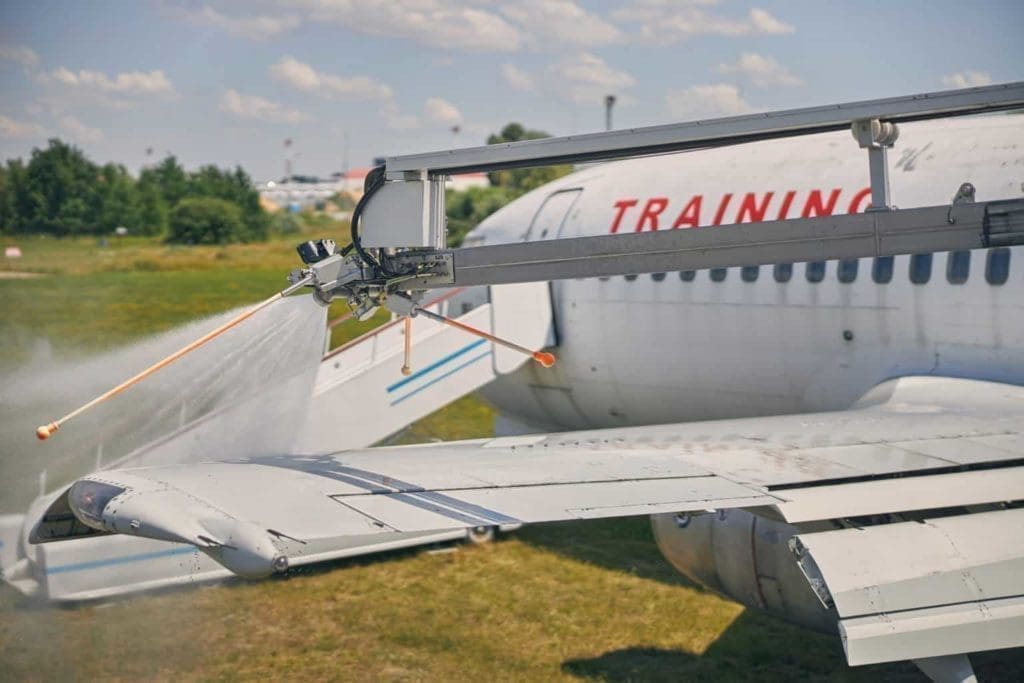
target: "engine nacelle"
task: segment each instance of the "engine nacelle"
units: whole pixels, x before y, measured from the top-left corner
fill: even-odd
[[[757,608],[801,626],[834,635],[837,630],[837,616],[834,609],[825,609],[810,587],[788,546],[788,540],[799,531],[796,527],[739,509],[732,509],[697,515],[677,514],[652,515],[652,527],[659,549],[668,561],[680,572],[710,589],[750,607]]]

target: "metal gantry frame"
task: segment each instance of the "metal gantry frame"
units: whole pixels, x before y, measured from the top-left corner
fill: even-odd
[[[1024,82],[692,122],[391,157],[384,164],[384,182],[367,202],[362,245],[376,250],[388,268],[380,270],[349,254],[347,262],[315,262],[307,272],[324,300],[344,296],[365,309],[391,292],[535,281],[904,254],[1024,244],[1024,200],[973,203],[973,188],[965,183],[951,205],[895,210],[891,202],[886,151],[897,140],[899,123],[1024,108]],[[710,230],[680,230],[572,238],[445,250],[443,181],[450,174],[553,164],[598,161],[700,149],[848,129],[868,153],[872,202],[867,213],[723,226]]]

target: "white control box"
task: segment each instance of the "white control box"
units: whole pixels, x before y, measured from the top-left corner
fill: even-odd
[[[366,206],[360,221],[361,240],[364,247],[383,248],[431,247],[440,249],[446,247],[446,224],[444,183],[443,179],[413,179],[388,181],[375,193]]]

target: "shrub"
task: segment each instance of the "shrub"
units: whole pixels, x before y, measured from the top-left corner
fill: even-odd
[[[209,197],[183,198],[172,210],[169,222],[170,226],[168,240],[173,243],[194,244],[223,244],[250,241],[256,236],[251,235],[243,219],[242,212],[238,206],[225,200]]]

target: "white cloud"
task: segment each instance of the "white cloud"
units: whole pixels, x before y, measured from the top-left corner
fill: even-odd
[[[297,123],[307,120],[308,116],[298,110],[258,96],[242,94],[233,89],[229,89],[223,95],[220,104],[220,110],[240,118],[279,123]]]
[[[428,118],[434,121],[445,125],[452,126],[460,125],[463,120],[462,114],[455,105],[441,98],[433,97],[427,99],[425,103],[425,113]]]
[[[502,6],[501,11],[504,16],[514,21],[521,26],[529,37],[530,42],[542,48],[553,46],[557,48],[565,45],[579,47],[595,47],[620,42],[623,34],[615,25],[598,16],[587,11],[571,0],[520,0]]]
[[[25,122],[16,120],[0,114],[0,137],[9,138],[23,138],[37,136],[43,136],[46,132],[41,126],[34,122]]]
[[[533,77],[529,73],[511,64],[507,63],[502,66],[502,76],[507,85],[514,90],[527,92],[535,89],[536,85]]]
[[[372,78],[365,76],[353,76],[345,77],[319,72],[308,64],[302,62],[288,55],[270,67],[270,74],[274,79],[300,90],[323,96],[335,96],[352,100],[389,100],[393,98],[393,92],[390,87]]]
[[[793,33],[796,28],[776,18],[766,11],[758,8],[752,8],[745,17],[731,17],[710,13],[700,6],[713,3],[693,3],[647,2],[643,0],[634,0],[633,4],[614,11],[610,16],[615,20],[626,23],[639,23],[638,35],[634,38],[642,42],[668,43],[699,35],[715,35],[732,37],[763,34],[780,34]]]
[[[39,63],[39,57],[33,50],[26,46],[10,45],[6,45],[0,44],[0,59],[13,61],[27,67],[36,67]]]
[[[754,53],[743,53],[737,63],[721,63],[716,69],[719,73],[728,74],[740,74],[748,78],[755,86],[763,88],[775,86],[800,86],[804,84],[802,80],[791,73],[788,68],[778,63],[775,59]]]
[[[291,6],[306,11],[310,20],[341,24],[356,32],[406,39],[435,48],[489,52],[505,52],[519,50],[522,40],[521,32],[503,18],[475,0],[291,0]]]
[[[666,101],[673,118],[690,119],[719,116],[744,114],[753,111],[751,105],[743,99],[737,87],[732,84],[721,84],[697,85],[679,90],[669,90],[666,96]]]
[[[977,71],[966,70],[964,71],[944,76],[942,80],[943,84],[951,88],[964,88],[988,85],[992,83],[992,79],[989,73]]]
[[[295,28],[301,24],[301,18],[293,14],[277,15],[252,15],[228,16],[209,6],[205,6],[194,10],[181,10],[185,17],[196,24],[219,28],[231,34],[256,40],[268,39]]]
[[[72,71],[62,66],[52,73],[52,79],[66,86],[88,88],[111,94],[131,96],[148,96],[152,95],[169,96],[174,94],[174,87],[161,69],[148,72],[137,71],[120,73],[112,78],[98,71],[86,70]]]
[[[628,98],[623,97],[619,91],[632,87],[636,82],[634,77],[626,71],[617,70],[609,66],[599,57],[590,53],[581,53],[564,59],[548,68],[549,81],[548,85],[564,98],[579,104],[590,104],[602,101],[606,94],[615,93],[620,95],[620,102],[629,102]]]
[[[75,142],[80,143],[96,143],[104,139],[103,132],[95,128],[89,127],[73,116],[69,115],[65,115],[58,119],[58,123],[63,131]]]
[[[755,33],[770,34],[786,34],[795,32],[795,27],[778,20],[766,11],[759,8],[752,8],[749,13],[750,21],[753,26]]]

